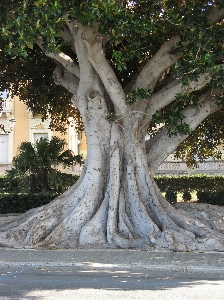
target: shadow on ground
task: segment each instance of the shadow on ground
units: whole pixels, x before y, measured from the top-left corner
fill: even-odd
[[[17,267],[1,267],[0,272],[0,299],[80,299],[84,300],[87,299],[144,299],[183,299],[223,299],[224,283],[222,274],[206,272],[187,272],[165,271],[121,271],[117,272],[113,271],[94,271],[80,270],[78,271],[71,267],[49,267],[41,268],[27,267],[21,268]]]

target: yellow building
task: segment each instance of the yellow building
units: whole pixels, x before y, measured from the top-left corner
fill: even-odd
[[[28,112],[27,106],[17,97],[12,98],[7,96],[6,93],[2,93],[3,103],[3,110],[0,114],[0,175],[4,173],[7,170],[11,168],[12,160],[17,153],[18,146],[23,142],[26,141],[33,143],[41,137],[46,137],[50,139],[53,136],[57,136],[60,138],[65,139],[69,149],[71,149],[75,155],[81,154],[86,157],[87,148],[86,146],[85,133],[77,133],[74,129],[72,125],[68,128],[67,132],[64,136],[58,132],[49,130],[50,119],[41,122],[41,116],[35,116],[35,118],[29,110]],[[77,165],[71,169],[66,171],[78,174],[80,173],[80,167]]]

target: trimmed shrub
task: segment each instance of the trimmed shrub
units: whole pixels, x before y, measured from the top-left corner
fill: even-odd
[[[218,191],[200,192],[197,193],[198,203],[208,203],[208,204],[224,206],[224,190],[222,190]]]
[[[188,191],[184,191],[182,197],[184,202],[190,201],[191,199],[191,193]]]
[[[213,194],[212,200],[213,201],[209,204],[218,205],[224,206],[224,190],[221,190]]]
[[[218,176],[202,174],[194,174],[196,175],[169,176],[165,175],[161,176],[155,176],[154,178],[159,188],[164,193],[167,189],[171,189],[177,192],[182,193],[185,191],[208,191],[213,190],[215,191],[224,190],[224,176]]]
[[[172,203],[176,203],[177,201],[177,193],[175,191],[168,189],[166,192],[165,196],[168,202],[172,204]]]
[[[224,205],[224,176],[216,176],[203,174],[201,175],[196,174],[188,176],[187,175],[179,176],[155,176],[155,180],[158,185],[159,189],[163,192],[170,190],[175,191],[175,193],[183,193],[183,200],[188,202],[191,198],[190,193],[196,191],[199,204],[200,203],[205,203],[217,205]],[[167,200],[170,202],[168,195]],[[172,199],[171,203],[175,203]]]
[[[0,177],[0,190],[5,192],[24,193],[31,193],[30,189],[31,183],[31,176],[33,175],[27,175],[19,176],[15,174],[14,169],[11,170],[6,172],[6,175]],[[62,173],[56,170],[52,170],[49,175],[48,181],[49,180],[48,184],[50,188],[53,192],[58,192],[60,193],[64,191],[74,184],[79,178],[79,176],[70,174]],[[34,186],[34,190],[33,193],[41,193],[41,188],[38,183],[38,181],[35,181],[36,177],[32,177],[32,182]]]
[[[49,185],[51,189],[50,193],[42,194],[38,188],[38,185],[36,185],[35,193],[27,193],[30,189],[30,176],[14,176],[13,172],[9,172],[6,176],[0,176],[0,188],[2,192],[0,195],[0,214],[11,213],[23,213],[30,209],[44,205],[50,202],[57,196],[71,186],[78,180],[79,176],[70,174],[62,173],[58,172],[55,170],[49,178]]]
[[[206,203],[211,204],[213,195],[214,194],[210,191],[198,191],[197,194],[197,200],[198,198],[197,202],[200,203]]]
[[[5,175],[1,176],[0,177],[0,190],[3,191],[7,189],[7,184],[8,186],[7,181],[7,179]]]
[[[7,193],[4,193],[0,194],[0,214],[13,213],[23,213],[30,209],[44,205],[50,202],[58,196],[60,194],[23,194]]]

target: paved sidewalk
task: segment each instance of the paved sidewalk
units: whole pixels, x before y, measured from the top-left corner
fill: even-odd
[[[197,271],[208,271],[224,273],[224,252],[174,252],[162,249],[153,249],[149,251],[131,250],[125,250],[115,249],[111,250],[107,249],[81,250],[40,250],[18,249],[0,248],[0,266],[32,266],[41,268],[46,267],[62,266],[67,267],[75,267],[76,269],[101,270],[136,270],[140,269],[155,270]]]
[[[109,270],[135,270],[139,269],[156,270],[196,271],[208,271],[224,273],[224,252],[173,252],[166,249],[156,249],[152,248],[148,251],[134,250],[106,249],[82,250],[48,250],[12,249],[2,247],[0,250],[0,266],[33,266],[37,267],[56,266],[75,267],[76,269]],[[7,214],[3,215],[0,215],[0,224],[3,224],[12,220],[19,214]]]

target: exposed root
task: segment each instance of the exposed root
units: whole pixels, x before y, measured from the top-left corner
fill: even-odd
[[[109,195],[106,193],[104,200],[97,212],[90,221],[83,226],[80,233],[79,244],[81,248],[90,247],[95,248],[104,247],[107,243],[106,237],[107,215],[108,208],[109,202]]]
[[[88,181],[84,180],[82,184],[78,184],[79,188],[74,190],[74,187],[64,193],[48,204],[38,208],[28,211],[9,224],[6,224],[0,228],[0,245],[5,246],[19,248],[23,247],[30,248],[42,247],[47,248],[53,247],[66,248],[78,247],[79,241],[79,235],[81,230],[84,225],[95,213],[98,209],[100,204],[99,202],[101,190],[97,180],[96,186],[88,184]]]
[[[157,196],[159,193],[159,199],[161,204],[169,215],[172,216],[173,221],[181,228],[190,233],[194,235],[195,245],[192,249],[192,251],[194,247],[199,250],[224,251],[224,232],[223,228],[224,224],[223,220],[224,210],[223,208],[219,208],[220,211],[223,211],[223,213],[214,214],[214,210],[219,210],[210,208],[214,206],[203,205],[191,203],[185,203],[183,209],[177,209],[168,203],[163,197],[160,192],[157,191]],[[211,210],[213,212],[211,215]],[[178,205],[175,206],[178,208]]]

